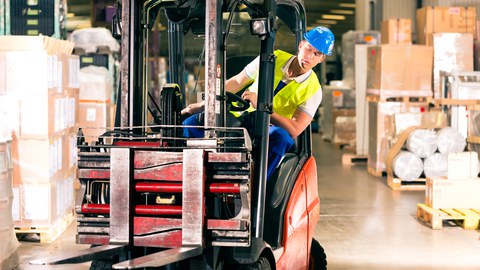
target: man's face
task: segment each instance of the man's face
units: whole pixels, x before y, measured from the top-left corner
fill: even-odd
[[[304,69],[309,70],[313,68],[318,64],[325,60],[326,57],[327,56],[320,52],[314,47],[309,43],[304,40],[300,42],[299,46],[298,59],[300,66]]]

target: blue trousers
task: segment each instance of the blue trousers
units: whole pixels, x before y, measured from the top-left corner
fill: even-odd
[[[284,129],[280,127],[274,126],[269,126],[269,137],[267,175],[268,180],[275,169],[276,169],[284,155],[292,146],[294,142],[292,138],[288,132]],[[183,133],[184,137],[189,138],[200,138],[204,136],[204,131],[196,128],[184,128]],[[198,114],[196,114],[191,116],[184,120],[183,125],[197,126],[203,124],[198,122]]]

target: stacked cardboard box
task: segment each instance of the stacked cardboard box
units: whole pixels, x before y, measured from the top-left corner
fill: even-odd
[[[473,35],[475,34],[476,14],[476,7],[442,6],[437,6],[433,7],[429,6],[417,10],[416,13],[417,22],[416,27],[417,39],[417,43],[432,46],[433,44],[433,34],[438,33],[468,33]]]
[[[432,78],[432,73],[433,51],[432,47],[421,45],[392,45],[386,44],[378,46],[370,46],[367,62],[369,72],[367,76],[367,90],[368,94],[382,97],[402,97],[406,96],[427,97],[432,97],[432,90],[431,86]]]
[[[106,130],[110,128],[112,124],[111,117],[112,102],[111,98],[113,90],[113,85],[111,76],[108,70],[104,67],[92,66],[81,68],[80,73],[80,83],[79,106],[79,126],[82,130],[85,142],[90,143],[97,140],[99,136],[103,134]]]
[[[404,18],[399,18],[397,19],[391,19],[382,21],[381,28],[381,44],[403,45],[407,45],[412,44],[412,20]]]
[[[13,135],[12,147],[14,195],[13,212],[15,227],[22,228],[54,226],[58,221],[72,214],[74,197],[73,192],[73,185],[76,160],[75,156],[76,150],[75,138],[77,121],[79,86],[78,79],[79,67],[78,56],[71,55],[73,43],[42,36],[35,37],[19,36],[2,36],[0,40],[0,77],[4,78],[0,87],[0,92],[10,105],[7,118]]]

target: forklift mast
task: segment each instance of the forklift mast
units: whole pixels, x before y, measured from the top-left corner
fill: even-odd
[[[168,19],[169,57],[170,82],[177,84],[185,98],[184,78],[184,36],[186,28],[185,23],[194,20],[204,21],[205,49],[205,127],[225,127],[225,58],[226,47],[224,43],[225,35],[228,35],[223,28],[222,16],[229,5],[246,5],[249,13],[253,19],[263,20],[269,31],[259,35],[260,41],[259,53],[260,57],[259,84],[258,103],[253,138],[253,154],[256,158],[253,179],[256,179],[253,196],[256,206],[253,224],[255,237],[262,238],[267,168],[268,138],[268,129],[272,104],[274,61],[273,51],[276,32],[275,26],[277,15],[285,22],[295,35],[296,45],[300,42],[306,29],[303,0],[258,0],[248,1],[222,0],[188,0],[184,1],[164,0],[156,0],[136,1],[122,0],[121,31],[121,82],[120,103],[121,127],[146,126],[148,90],[146,79],[148,60],[148,34],[155,19],[152,15],[158,13],[160,8],[164,8]],[[311,149],[310,126],[298,143],[304,145],[307,152]],[[206,137],[214,138],[215,132],[211,130],[206,133]],[[185,106],[185,99],[181,102]]]

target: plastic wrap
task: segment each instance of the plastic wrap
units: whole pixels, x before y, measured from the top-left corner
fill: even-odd
[[[16,255],[16,251],[19,245],[14,232],[14,228],[12,212],[13,197],[12,180],[12,169],[13,165],[11,157],[11,140],[8,138],[0,138],[0,240],[0,269],[13,269],[18,262],[18,255]]]
[[[355,87],[355,45],[360,44],[376,45],[380,44],[380,31],[356,31],[350,30],[342,35],[342,58],[343,76],[343,80],[348,86]]]
[[[425,176],[431,178],[438,177],[447,176],[447,162],[448,160],[446,155],[437,152],[432,155],[428,157],[424,160],[424,172]]]
[[[434,130],[424,129],[418,129],[411,132],[405,144],[407,149],[416,155],[421,158],[426,158],[430,156],[436,152],[438,145],[438,141],[436,133]]]
[[[433,61],[433,88],[434,98],[437,99],[443,98],[442,91],[440,85],[440,71],[452,72],[457,71],[473,71],[473,38],[472,34],[450,33],[437,33],[433,35],[434,58]]]
[[[119,43],[113,37],[109,29],[98,27],[100,28],[91,28],[81,29],[73,31],[70,37],[70,41],[75,42],[75,48],[82,48],[87,53],[96,53],[99,47],[105,46],[109,48],[113,52],[118,52],[120,48]]]
[[[413,181],[419,178],[423,171],[424,166],[422,160],[416,155],[408,151],[400,151],[393,161],[393,171],[396,176],[404,181]]]
[[[463,152],[465,148],[466,144],[466,140],[464,136],[459,132],[455,129],[451,127],[445,127],[437,132],[438,136],[438,148],[439,152],[446,155],[449,153],[454,153]]]
[[[355,132],[356,124],[355,126],[356,121],[356,117],[354,116],[340,116],[336,118],[334,126],[334,133],[333,142],[337,144],[355,145],[356,136]]]
[[[368,134],[369,139],[368,150],[368,167],[376,171],[385,171],[386,169],[385,163],[387,155],[390,150],[392,143],[392,139],[391,135],[393,132],[387,120],[387,115],[392,115],[403,112],[419,112],[426,109],[429,105],[427,103],[417,102],[413,103],[395,102],[379,102],[369,101],[368,106],[369,130]]]

